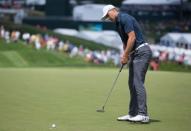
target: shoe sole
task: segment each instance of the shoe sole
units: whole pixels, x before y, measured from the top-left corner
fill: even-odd
[[[151,121],[146,122],[140,121],[136,121],[124,120],[118,120],[117,118],[117,121],[122,122],[128,122],[136,124],[149,124],[150,122]]]
[[[151,122],[149,121],[134,121],[128,120],[132,123],[139,124],[149,124]]]
[[[125,120],[116,119],[118,120],[116,121],[131,121],[129,119]]]

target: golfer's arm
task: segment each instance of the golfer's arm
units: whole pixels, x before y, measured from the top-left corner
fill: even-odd
[[[132,49],[135,42],[136,36],[135,37],[135,33],[136,32],[132,31],[127,34],[128,36],[128,38],[127,45],[124,51],[124,55],[127,57],[128,57]]]

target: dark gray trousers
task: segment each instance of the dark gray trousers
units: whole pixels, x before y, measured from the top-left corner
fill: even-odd
[[[149,64],[152,54],[150,47],[146,45],[147,46],[144,46],[135,51],[130,57],[129,70],[129,83],[130,97],[129,110],[129,114],[133,116],[138,115],[147,115],[147,108],[146,95],[146,91],[144,85],[146,73],[148,69]]]

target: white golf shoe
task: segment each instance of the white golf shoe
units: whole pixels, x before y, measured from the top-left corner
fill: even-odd
[[[132,116],[128,114],[128,115],[118,117],[117,120],[120,121],[129,121],[129,120]]]
[[[148,123],[149,123],[149,116],[140,115],[136,115],[136,116],[129,118],[129,121],[135,122]]]

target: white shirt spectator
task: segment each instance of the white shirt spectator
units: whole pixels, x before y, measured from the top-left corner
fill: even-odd
[[[0,31],[0,37],[4,38],[5,32],[5,30],[3,26],[1,26]]]
[[[64,46],[64,42],[62,41],[61,40],[58,44],[58,49],[61,50],[62,50]]]
[[[11,32],[7,31],[5,33],[4,39],[5,37],[6,43],[8,43],[10,42],[10,33]]]
[[[70,57],[73,57],[77,55],[78,53],[78,48],[75,46],[72,50],[70,54]]]
[[[19,40],[21,33],[18,31],[16,31],[15,38],[17,40]]]
[[[22,39],[25,41],[28,41],[30,38],[30,34],[29,33],[25,33],[22,35]]]

